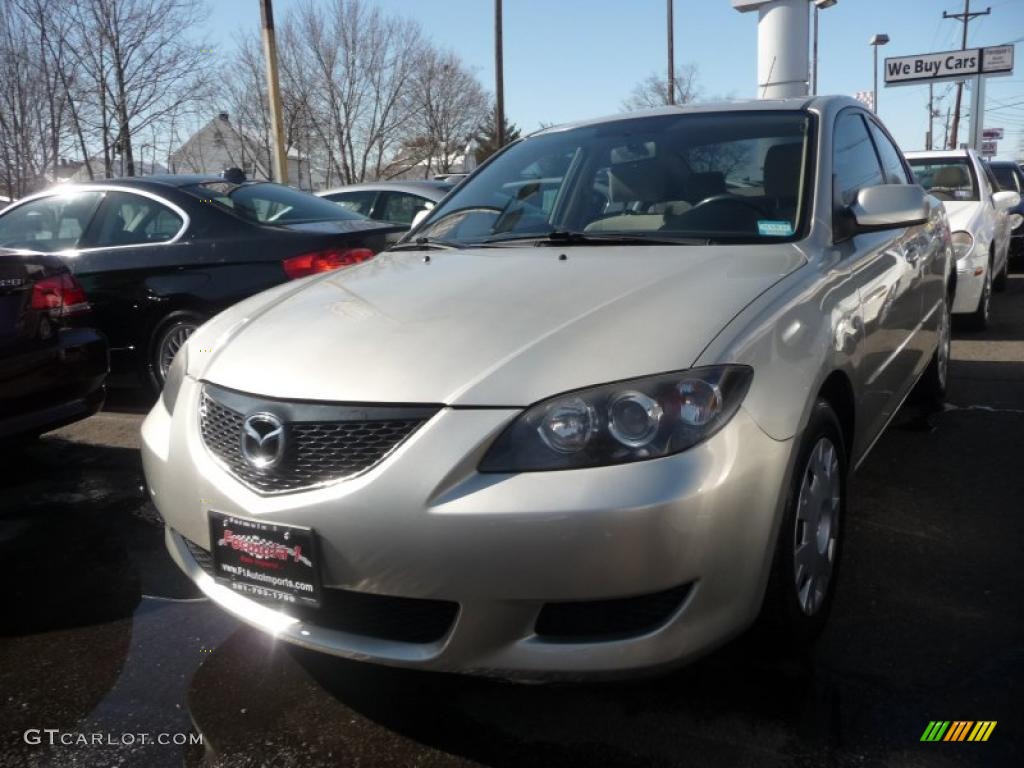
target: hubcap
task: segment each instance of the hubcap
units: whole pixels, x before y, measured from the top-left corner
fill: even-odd
[[[162,338],[158,352],[158,364],[160,379],[164,381],[175,356],[190,336],[196,330],[197,326],[188,324],[183,324],[177,326]]]
[[[797,599],[805,614],[813,615],[821,609],[827,595],[834,568],[839,527],[841,481],[838,458],[835,446],[829,438],[822,437],[815,445],[804,467],[795,518],[794,541],[794,574]]]
[[[940,317],[939,336],[939,342],[937,350],[937,373],[940,387],[945,389],[947,381],[951,339],[950,328],[950,317],[948,303],[943,309]]]

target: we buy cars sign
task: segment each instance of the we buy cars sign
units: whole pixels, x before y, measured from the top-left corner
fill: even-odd
[[[1013,70],[1014,45],[1005,45],[983,48],[977,48],[900,57],[886,58],[884,72],[886,85],[896,85],[964,79],[978,74],[991,75],[1010,74]]]

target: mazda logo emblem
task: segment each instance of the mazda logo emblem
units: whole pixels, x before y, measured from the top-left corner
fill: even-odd
[[[256,469],[264,470],[272,468],[280,462],[284,454],[285,446],[284,425],[280,418],[270,413],[260,412],[248,416],[243,423],[240,444],[241,452],[246,461]]]

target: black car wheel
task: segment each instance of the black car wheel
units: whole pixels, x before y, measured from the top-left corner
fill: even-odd
[[[805,653],[823,628],[832,603],[838,573],[846,508],[847,458],[840,423],[831,405],[820,398],[815,404],[808,424],[801,437],[793,475],[779,532],[762,618],[774,641],[786,652]]]
[[[147,362],[147,377],[154,392],[159,393],[162,389],[166,376],[174,357],[191,335],[205,320],[202,316],[191,312],[177,312],[167,317],[157,328],[153,335]]]
[[[999,274],[993,281],[993,290],[997,292],[1001,292],[1005,291],[1007,287],[1009,264],[1009,255],[1008,253],[1002,269]]]
[[[941,411],[946,397],[951,346],[951,326],[950,301],[952,297],[948,297],[939,310],[940,314],[937,332],[938,340],[935,352],[928,366],[918,382],[914,392],[915,398],[924,408],[931,412]]]
[[[993,283],[991,265],[990,263],[986,273],[977,309],[965,318],[967,326],[971,329],[977,331],[983,331],[987,329],[990,320],[991,298]]]

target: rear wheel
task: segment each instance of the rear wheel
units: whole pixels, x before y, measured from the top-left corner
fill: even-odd
[[[915,399],[931,412],[941,410],[945,401],[948,379],[951,342],[951,322],[949,297],[940,308],[939,325],[937,331],[938,340],[936,349],[928,366],[918,383],[915,392]]]
[[[788,651],[806,651],[823,628],[833,599],[841,551],[845,509],[847,460],[841,427],[836,413],[826,400],[820,398],[815,404],[808,424],[800,440],[796,464],[778,537],[762,619],[776,640]]]
[[[146,367],[145,376],[153,391],[158,394],[162,389],[166,376],[174,357],[191,335],[205,320],[202,316],[191,312],[177,312],[167,317],[157,328],[152,337]]]

